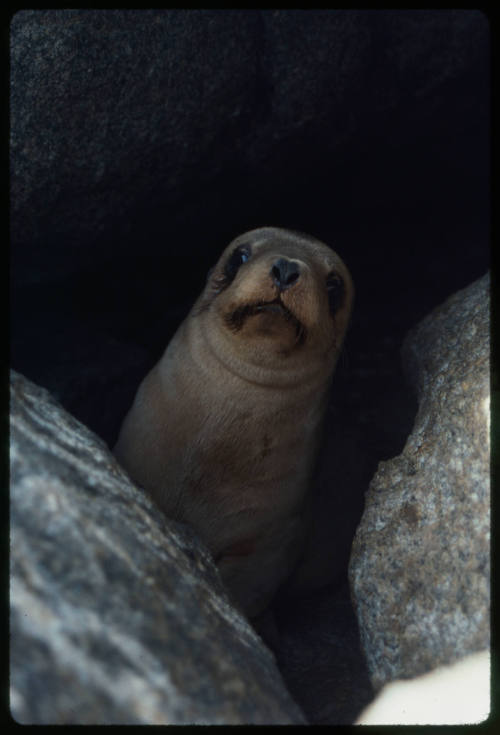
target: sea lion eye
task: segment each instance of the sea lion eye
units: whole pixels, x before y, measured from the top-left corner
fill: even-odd
[[[229,283],[233,280],[240,266],[250,258],[251,253],[250,246],[242,244],[234,249],[227,261],[224,267],[224,274]]]
[[[340,275],[334,271],[333,271],[328,274],[326,281],[326,284],[330,309],[332,316],[341,307],[344,299],[345,291],[345,287],[344,282]]]

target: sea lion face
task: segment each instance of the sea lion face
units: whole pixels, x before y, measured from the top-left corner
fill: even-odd
[[[216,265],[209,274],[206,287],[199,304],[200,311],[208,310],[216,316],[219,332],[238,344],[238,350],[266,355],[266,362],[271,355],[283,358],[301,354],[320,355],[325,359],[335,360],[343,339],[350,315],[353,293],[353,287],[349,272],[339,256],[322,242],[303,234],[277,228],[260,228],[239,236],[225,249]]]

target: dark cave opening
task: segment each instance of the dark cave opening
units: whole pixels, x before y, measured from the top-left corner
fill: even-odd
[[[256,12],[275,41],[269,41],[246,98],[244,72],[249,62],[243,50],[232,72],[226,56],[219,72],[211,62],[192,73],[199,80],[209,80],[221,93],[230,78],[237,89],[219,112],[217,95],[204,104],[212,115],[194,122],[194,132],[155,118],[156,92],[144,104],[156,142],[170,135],[175,144],[140,145],[134,137],[134,102],[115,101],[129,116],[131,132],[124,135],[122,152],[106,137],[94,152],[92,134],[82,145],[63,131],[68,117],[89,134],[81,113],[59,112],[55,137],[63,153],[37,182],[37,168],[21,150],[50,149],[42,109],[51,99],[50,79],[41,105],[33,95],[21,100],[25,82],[12,80],[13,126],[11,228],[11,367],[50,390],[66,409],[113,446],[122,419],[142,378],[157,360],[203,286],[207,271],[231,239],[251,228],[270,225],[303,231],[323,240],[337,250],[352,273],[356,291],[352,321],[333,386],[326,427],[328,449],[320,471],[320,485],[339,489],[327,506],[327,519],[336,516],[337,574],[325,596],[306,598],[280,620],[285,635],[281,661],[292,689],[298,690],[309,671],[308,693],[318,689],[323,670],[308,658],[319,644],[311,641],[305,661],[294,661],[290,650],[301,635],[300,619],[309,631],[324,631],[333,610],[338,610],[330,653],[340,659],[335,670],[341,677],[343,663],[338,641],[352,620],[345,579],[350,543],[363,509],[363,495],[379,462],[399,454],[412,427],[418,405],[401,369],[400,350],[404,335],[433,308],[483,274],[489,266],[489,109],[487,21],[472,11],[445,18],[439,11],[404,16],[390,11],[341,15],[370,35],[372,70],[362,37],[339,34],[338,43],[359,45],[359,57],[346,55],[347,71],[323,55],[321,40],[336,35],[336,11],[328,11],[333,25],[322,28],[321,11],[310,11],[320,25],[308,30],[294,11],[246,11],[248,38],[253,38]],[[77,152],[89,152],[90,167],[107,171],[98,186],[78,179]],[[312,721],[328,721],[320,700],[306,694],[304,708]],[[285,63],[299,37],[305,42],[295,78]],[[308,86],[301,77],[309,52],[319,54]],[[157,11],[165,26],[161,49],[170,37],[169,14],[194,11]],[[173,91],[188,109],[181,66]],[[46,202],[43,187],[54,180],[63,192]],[[102,95],[115,93],[112,85],[95,94],[94,103],[104,105]],[[60,31],[57,16],[46,12],[55,38]],[[231,10],[213,21],[232,24]],[[445,49],[429,33],[446,35]],[[147,30],[137,31],[138,44],[147,42]],[[120,56],[104,59],[112,68],[119,65]],[[469,42],[458,51],[454,34]],[[33,111],[42,133],[30,128]],[[223,116],[234,107],[234,123]],[[430,55],[427,67],[419,45]],[[361,699],[369,697],[366,681]],[[53,87],[59,84],[55,64]],[[92,20],[81,16],[82,28]],[[146,61],[138,61],[139,76]]]

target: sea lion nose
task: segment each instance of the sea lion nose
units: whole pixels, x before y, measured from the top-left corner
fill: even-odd
[[[293,285],[298,279],[300,275],[300,268],[298,263],[284,258],[280,258],[274,262],[270,272],[274,282],[278,287],[281,292]]]

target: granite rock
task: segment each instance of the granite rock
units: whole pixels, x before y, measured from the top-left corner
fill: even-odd
[[[234,231],[231,222],[256,218],[255,202],[276,197],[276,190],[305,185],[302,198],[324,166],[327,185],[333,187],[332,169],[342,171],[328,198],[367,199],[398,197],[399,184],[391,188],[390,177],[380,177],[376,163],[357,171],[371,146],[378,148],[390,138],[391,146],[415,146],[416,141],[445,131],[449,141],[456,116],[455,89],[460,87],[460,125],[488,117],[482,101],[487,84],[488,23],[478,11],[433,11],[137,9],[21,10],[13,16],[10,32],[11,234],[15,247],[11,264],[17,282],[30,283],[55,279],[140,249],[142,255],[179,247],[173,232],[193,233],[193,222],[198,224],[206,247],[209,231]],[[199,237],[185,238],[191,254],[198,252]],[[420,188],[417,168],[405,185]],[[354,182],[345,185],[349,170],[354,171]]]
[[[304,724],[304,717],[285,689],[272,654],[228,599],[210,556],[189,528],[166,520],[142,491],[134,487],[105,444],[53,401],[50,394],[13,371],[11,381],[11,436],[10,701],[11,713],[17,722],[29,724]]]
[[[489,647],[490,633],[490,574],[489,325],[489,274],[452,296],[411,331],[403,344],[403,364],[418,393],[419,407],[414,426],[401,455],[380,464],[367,493],[364,513],[353,543],[349,569],[351,590],[372,683],[376,690],[389,681],[416,676]]]
[[[489,150],[489,27],[484,14],[474,10],[71,10],[19,11],[12,20],[10,37],[11,345],[12,367],[55,395],[67,410],[112,445],[141,378],[154,364],[201,289],[206,272],[232,237],[256,225],[276,224],[309,232],[330,243],[345,257],[356,283],[356,306],[346,351],[346,382],[335,381],[337,401],[329,410],[328,445],[333,450],[322,481],[328,500],[322,507],[329,554],[321,553],[329,580],[346,567],[351,540],[362,510],[361,497],[379,461],[400,453],[414,415],[414,404],[402,384],[397,346],[403,333],[442,299],[486,271],[489,249],[488,182]],[[283,618],[283,676],[289,667],[294,696],[314,722],[332,722],[352,704],[333,700],[357,697],[350,685],[360,681],[359,703],[365,702],[365,677],[358,677],[351,633],[337,623],[338,605],[316,601],[325,621],[290,604]],[[334,687],[337,670],[342,675],[351,657],[348,686]],[[329,661],[322,642],[329,637],[336,663]],[[332,631],[325,622],[331,610]]]

